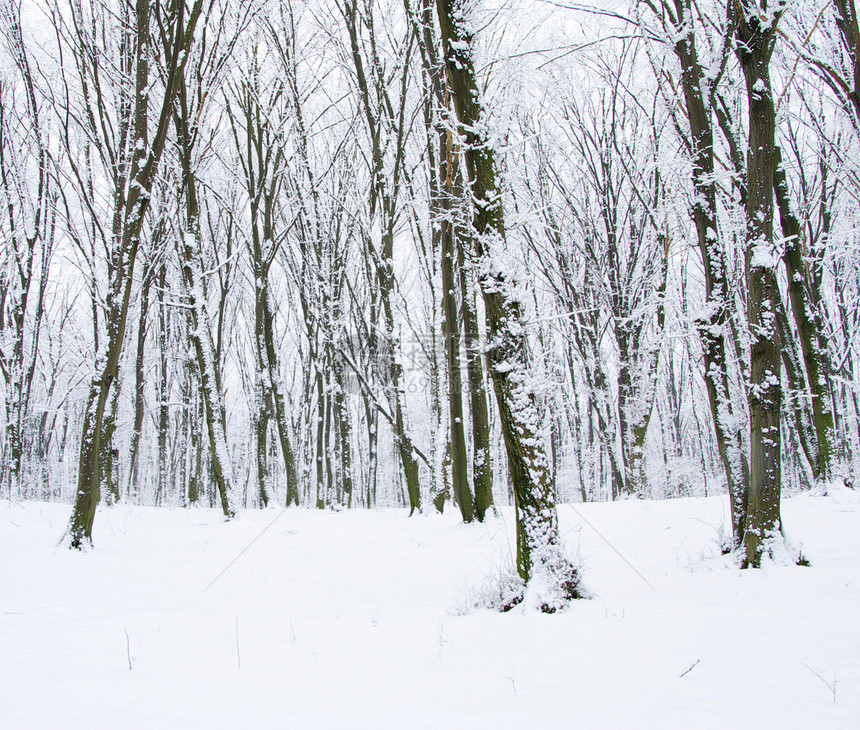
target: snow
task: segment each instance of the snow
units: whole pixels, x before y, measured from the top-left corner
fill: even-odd
[[[0,647],[4,678],[0,686],[0,727],[7,728],[276,728],[734,727],[852,728],[860,725],[860,494],[833,486],[828,497],[806,494],[783,501],[783,520],[813,567],[767,565],[760,571],[740,571],[716,550],[721,525],[730,525],[725,497],[560,506],[559,517],[565,543],[584,562],[586,586],[595,596],[553,616],[520,606],[506,614],[464,609],[481,584],[511,562],[513,516],[509,508],[487,524],[460,525],[456,514],[406,516],[404,511],[263,510],[226,523],[217,510],[102,507],[95,521],[94,550],[84,554],[56,547],[70,510],[66,505],[31,502],[0,505]]]
[[[761,241],[753,244],[750,260],[750,268],[762,268],[775,269],[777,266],[777,253],[774,249],[768,242]]]

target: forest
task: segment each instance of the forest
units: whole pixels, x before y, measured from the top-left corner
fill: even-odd
[[[721,548],[752,568],[782,549],[781,498],[834,483],[850,487],[860,472],[860,27],[854,0],[632,0],[590,5],[534,0],[2,0],[0,11],[0,374],[0,497],[68,503],[67,545],[89,548],[98,504],[219,507],[225,517],[272,505],[340,510],[395,507],[417,513],[451,510],[468,524],[515,504],[517,568],[523,582],[541,574],[558,584],[558,605],[577,594],[577,574],[560,547],[556,504],[727,495],[731,511]]]

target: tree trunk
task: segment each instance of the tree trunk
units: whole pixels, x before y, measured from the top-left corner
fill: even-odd
[[[808,381],[817,445],[817,453],[811,463],[815,478],[826,482],[832,474],[835,438],[833,404],[830,388],[830,368],[827,346],[820,336],[823,326],[816,313],[820,298],[813,283],[807,275],[803,257],[800,225],[791,208],[785,171],[780,164],[781,154],[778,146],[775,151],[774,187],[785,245],[783,259],[786,269],[791,310],[797,325],[804,365]]]
[[[235,516],[240,500],[235,484],[226,435],[226,411],[220,377],[220,361],[212,335],[206,299],[203,262],[202,239],[196,177],[192,167],[193,131],[187,101],[187,88],[183,77],[180,81],[174,121],[179,142],[178,147],[182,176],[182,188],[185,198],[185,218],[179,247],[182,275],[189,304],[190,334],[196,356],[210,449],[212,472],[224,515],[229,519]],[[219,319],[219,347],[221,325]],[[223,307],[219,311],[223,316]]]
[[[254,413],[254,421],[256,456],[256,471],[258,486],[258,498],[261,507],[267,507],[269,499],[268,492],[270,484],[270,479],[267,455],[267,439],[269,420],[269,408],[260,386],[255,396]]]
[[[498,260],[505,235],[501,194],[497,184],[494,154],[482,129],[484,121],[471,49],[471,37],[465,26],[464,5],[456,0],[436,0],[449,84],[464,143],[464,153],[474,204],[473,216],[474,244],[480,267],[480,283],[485,306],[489,343],[488,354],[513,487],[517,517],[517,569],[522,580],[546,591],[537,597],[541,608],[546,611],[556,610],[576,595],[578,576],[562,553],[550,468],[540,431],[540,419],[528,369],[523,316],[510,276]]]
[[[782,343],[781,358],[790,392],[784,396],[783,410],[786,414],[786,419],[792,418],[799,446],[802,448],[805,459],[811,468],[814,480],[818,478],[818,447],[814,424],[814,418],[808,403],[809,390],[803,375],[803,367],[800,360],[789,324],[788,316],[781,301],[778,311],[779,334]]]
[[[3,240],[3,254],[0,266],[0,370],[5,386],[6,443],[0,468],[0,490],[7,485],[10,500],[20,496],[22,487],[25,427],[30,412],[29,403],[38,354],[39,340],[54,239],[54,213],[57,195],[50,172],[51,161],[46,130],[43,126],[37,96],[37,86],[22,30],[20,4],[11,3],[4,8],[3,33],[12,62],[8,71],[10,75],[18,74],[23,87],[24,109],[20,111],[13,96],[5,93],[16,82],[0,84],[0,189],[4,202],[7,230],[0,229]],[[27,147],[35,160],[35,171],[21,158],[19,152]],[[40,267],[37,286],[33,289],[36,266]],[[29,347],[24,343],[29,319]]]
[[[464,522],[471,522],[474,514],[473,496],[469,487],[462,393],[463,383],[461,376],[460,331],[458,318],[454,272],[455,242],[456,228],[451,216],[454,170],[454,155],[453,142],[450,132],[446,135],[446,154],[444,158],[443,174],[445,197],[442,203],[442,215],[440,235],[443,322],[442,327],[445,361],[448,383],[448,402],[450,438],[449,453],[450,457],[452,489]]]
[[[116,418],[119,394],[118,384],[113,388],[110,400],[110,406],[103,420],[103,427],[101,440],[100,470],[101,492],[106,495],[107,504],[115,504],[120,500],[120,496],[114,456],[116,452],[113,446],[113,436],[116,430]]]
[[[157,466],[156,489],[156,495],[163,494],[166,490],[167,479],[170,472],[168,464],[168,444],[170,417],[168,401],[170,390],[168,366],[168,333],[169,321],[167,308],[165,300],[166,282],[166,264],[162,263],[159,270],[157,294],[158,309],[159,378],[157,387],[158,401]],[[186,405],[186,411],[190,410],[190,404]]]
[[[333,414],[338,441],[338,449],[340,460],[340,480],[339,484],[342,504],[347,507],[352,506],[354,488],[352,470],[352,431],[349,410],[349,404],[346,397],[344,361],[339,351],[333,352],[332,373],[334,384],[334,390],[332,402]]]
[[[467,372],[469,384],[473,450],[473,477],[476,512],[479,521],[483,521],[488,511],[493,510],[493,476],[491,458],[489,413],[477,313],[474,295],[466,265],[462,238],[458,238],[461,297],[463,317],[464,343],[467,359]]]
[[[705,305],[696,324],[702,346],[705,380],[718,449],[726,476],[730,505],[733,539],[736,547],[741,544],[746,518],[748,467],[740,430],[740,418],[731,404],[727,353],[730,349],[730,303],[724,250],[718,236],[714,152],[714,137],[711,119],[703,93],[707,86],[704,72],[699,62],[693,31],[688,28],[687,33],[676,42],[675,52],[681,63],[682,73],[681,80],[689,124],[695,195],[693,206],[693,217],[705,275]],[[682,24],[691,22],[692,8],[686,3],[684,12],[688,15],[677,20]]]
[[[214,347],[203,290],[203,277],[201,261],[199,222],[197,222],[197,233],[186,232],[181,246],[183,278],[188,296],[191,325],[190,334],[196,357],[198,375],[200,379],[200,389],[205,409],[205,417],[210,449],[212,472],[224,515],[229,518],[235,516],[239,502],[239,497],[235,490],[234,478],[226,438],[226,415]]]
[[[749,138],[747,164],[747,185],[746,264],[748,321],[751,346],[749,395],[750,425],[750,475],[747,520],[744,538],[744,565],[758,568],[763,554],[770,553],[781,539],[780,497],[781,483],[781,439],[780,422],[782,399],[780,372],[780,341],[777,318],[780,296],[776,273],[773,236],[774,174],[776,159],[775,134],[775,109],[769,73],[769,65],[775,41],[780,11],[770,17],[754,2],[729,3],[735,14],[736,53],[745,77],[749,114]]]
[[[299,505],[299,488],[295,460],[295,456],[290,435],[283,389],[278,368],[275,348],[271,313],[267,306],[265,334],[265,343],[268,355],[274,412],[281,450],[285,465],[286,475],[286,496],[285,505]]]
[[[153,275],[152,271],[147,271],[142,282],[135,369],[134,417],[129,454],[129,461],[128,490],[130,495],[137,490],[138,482],[138,458],[145,413],[145,391],[146,387],[145,358],[147,323],[149,311],[149,296]]]
[[[371,146],[369,207],[371,220],[378,218],[381,237],[378,249],[369,233],[365,233],[368,254],[373,261],[382,313],[383,346],[388,348],[387,376],[390,380],[387,389],[389,404],[394,413],[393,424],[395,444],[403,469],[411,515],[421,507],[418,456],[411,437],[407,430],[403,410],[403,369],[397,357],[400,342],[395,330],[392,301],[395,295],[395,281],[393,267],[394,240],[400,180],[403,173],[405,141],[408,132],[405,100],[409,65],[407,56],[397,77],[401,92],[399,113],[395,114],[387,85],[390,81],[376,56],[370,59],[370,69],[366,69],[359,34],[368,19],[361,17],[361,6],[353,0],[347,0],[340,7],[350,38],[350,46],[360,101],[360,108],[366,124]],[[395,155],[392,167],[385,170],[384,137],[387,133],[392,136]],[[408,37],[407,54],[411,52],[413,38]]]
[[[326,393],[323,381],[322,373],[318,371],[316,380],[317,400],[316,435],[315,459],[316,469],[316,496],[315,503],[317,509],[324,509],[326,505],[324,470],[325,448],[325,408]]]

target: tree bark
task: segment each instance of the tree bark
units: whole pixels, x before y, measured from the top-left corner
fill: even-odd
[[[6,95],[6,83],[0,83],[0,192],[4,201],[6,230],[0,226],[0,236],[4,241],[3,263],[0,267],[0,370],[5,386],[6,441],[0,466],[0,488],[7,486],[9,499],[17,498],[21,493],[23,471],[25,424],[30,413],[30,394],[38,356],[39,341],[50,262],[54,241],[54,212],[57,195],[50,172],[51,157],[37,99],[37,87],[23,37],[20,19],[20,4],[10,4],[4,12],[3,34],[15,68],[23,86],[25,110],[18,115],[13,95]],[[31,149],[37,166],[34,175],[17,156],[16,125]],[[29,329],[29,345],[24,341]]]
[[[390,381],[386,388],[393,415],[394,440],[404,474],[411,515],[421,508],[418,455],[406,425],[403,406],[404,396],[403,369],[397,357],[400,347],[400,338],[396,335],[393,311],[395,284],[393,265],[394,240],[400,182],[403,172],[406,137],[408,132],[405,101],[409,67],[408,58],[412,48],[411,29],[407,38],[406,57],[396,79],[400,82],[400,106],[396,114],[387,85],[390,80],[375,57],[370,59],[370,68],[366,70],[359,40],[359,28],[373,22],[361,15],[356,0],[344,0],[339,7],[346,23],[358,90],[361,112],[364,117],[371,146],[369,207],[371,220],[378,218],[381,237],[378,246],[367,231],[364,236],[368,254],[372,260],[381,308],[382,344],[389,351],[382,355],[384,374]],[[390,169],[385,170],[384,134],[388,133],[387,125],[392,126],[394,157]]]
[[[735,23],[736,53],[745,77],[749,115],[749,132],[747,166],[746,266],[748,323],[751,342],[750,380],[748,393],[750,417],[750,468],[748,509],[744,537],[744,566],[759,567],[763,554],[773,552],[775,543],[781,540],[780,494],[781,488],[781,441],[780,420],[782,404],[780,342],[777,313],[780,302],[773,237],[774,173],[777,156],[775,141],[775,108],[770,79],[769,66],[781,11],[760,7],[757,2],[730,0],[730,13]]]

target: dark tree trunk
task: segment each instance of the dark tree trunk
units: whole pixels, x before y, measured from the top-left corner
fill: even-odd
[[[134,417],[130,446],[129,461],[128,489],[130,494],[138,488],[138,469],[139,453],[145,414],[145,395],[146,383],[145,360],[147,321],[149,313],[150,295],[150,289],[153,277],[153,270],[148,270],[144,275],[141,289],[140,309],[138,325],[137,350],[135,364]]]
[[[474,296],[465,262],[462,238],[458,239],[459,251],[460,280],[464,336],[470,397],[473,452],[473,478],[477,517],[482,522],[488,511],[493,510],[493,478],[491,458],[489,413],[477,313]]]
[[[745,77],[749,114],[749,137],[747,163],[747,195],[746,254],[747,302],[751,353],[749,390],[750,430],[750,470],[747,518],[744,540],[744,565],[759,567],[763,554],[770,552],[774,543],[781,540],[780,494],[781,488],[781,440],[780,421],[782,402],[780,341],[777,315],[780,299],[773,242],[775,146],[775,109],[769,71],[780,13],[765,13],[756,2],[736,2],[730,0],[730,12],[735,23],[736,53]]]
[[[808,268],[804,262],[800,224],[792,211],[789,199],[789,190],[785,172],[780,163],[781,154],[779,148],[775,148],[774,187],[785,245],[783,259],[786,269],[790,306],[797,326],[810,395],[817,450],[811,462],[815,478],[825,481],[832,476],[835,438],[833,404],[830,386],[830,368],[827,345],[821,336],[823,324],[816,315],[820,305],[820,296],[814,283],[807,274]]]
[[[473,217],[474,245],[480,268],[480,284],[485,306],[489,343],[488,355],[498,406],[517,512],[517,567],[520,577],[527,583],[541,576],[550,594],[540,597],[543,610],[554,610],[576,595],[575,573],[563,555],[560,542],[554,492],[549,463],[540,431],[540,417],[530,382],[522,311],[509,276],[492,258],[500,252],[505,233],[500,189],[497,184],[494,154],[481,130],[483,118],[471,47],[471,37],[464,26],[463,4],[454,0],[437,0],[437,11],[442,37],[449,86],[464,142],[464,155],[474,203]]]
[[[229,518],[235,516],[239,501],[235,491],[234,478],[226,438],[226,413],[220,376],[220,360],[212,336],[206,303],[202,256],[202,237],[197,199],[196,178],[192,169],[192,137],[183,79],[175,121],[180,142],[179,147],[186,207],[183,236],[179,244],[182,275],[189,304],[190,335],[197,361],[197,373],[200,379],[200,391],[205,409],[205,418],[209,440],[212,472],[224,515]]]
[[[456,227],[451,212],[453,201],[451,197],[454,191],[454,155],[453,142],[450,132],[446,135],[446,153],[443,165],[444,196],[440,234],[443,319],[442,326],[445,362],[448,382],[448,407],[450,438],[449,450],[451,473],[451,486],[464,522],[471,522],[474,514],[473,497],[469,486],[462,392],[463,386],[461,371],[460,332],[456,296],[456,285],[454,276]]]
[[[157,386],[158,402],[157,464],[156,495],[163,494],[166,490],[167,479],[171,472],[168,465],[168,444],[170,417],[168,400],[170,391],[169,384],[168,358],[169,336],[168,330],[169,320],[165,299],[166,283],[166,264],[162,263],[159,269],[157,293],[158,314],[159,377]]]
[[[729,497],[734,545],[739,546],[742,540],[746,518],[748,467],[739,426],[740,419],[734,414],[730,396],[727,352],[731,350],[730,303],[724,250],[718,236],[714,151],[714,133],[708,108],[712,100],[704,97],[705,75],[698,58],[694,35],[691,30],[675,44],[675,52],[681,62],[682,74],[681,80],[690,128],[690,150],[692,157],[694,190],[693,217],[705,275],[705,304],[702,315],[696,323],[703,352],[705,380],[718,450],[725,472]],[[689,2],[675,4],[683,11],[678,20],[679,24],[691,23],[693,10]]]

